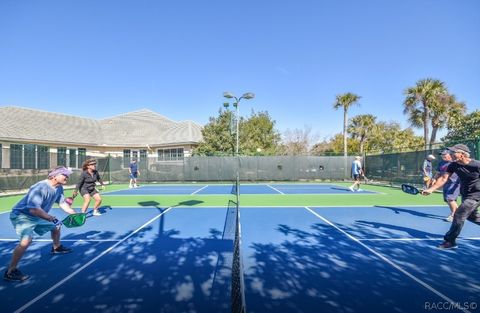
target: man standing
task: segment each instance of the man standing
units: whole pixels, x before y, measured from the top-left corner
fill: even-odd
[[[480,205],[480,162],[471,158],[469,148],[463,144],[457,144],[447,149],[452,152],[452,157],[453,161],[447,168],[445,173],[429,188],[421,192],[424,195],[428,195],[444,185],[455,172],[460,180],[460,192],[462,196],[462,202],[454,214],[453,221],[449,230],[444,237],[444,242],[438,247],[442,249],[451,249],[457,247],[456,240],[460,233],[464,225],[465,220],[467,219],[475,223],[480,224],[480,213],[476,210]]]
[[[432,162],[435,158],[436,157],[431,154],[430,153],[425,159],[422,166],[422,174],[424,186],[425,189],[430,187],[432,181],[433,175],[433,167]]]
[[[349,187],[350,191],[354,192],[355,191],[361,191],[360,186],[360,179],[363,174],[363,171],[361,162],[361,158],[360,156],[356,156],[354,161],[352,162],[351,173],[352,177],[354,181],[353,185]]]
[[[129,166],[129,173],[130,181],[129,188],[134,188],[138,187],[137,184],[137,178],[140,174],[139,169],[138,171],[138,166],[137,162],[135,158],[133,158],[132,161]]]
[[[458,208],[457,199],[460,193],[460,182],[456,173],[453,173],[443,187],[443,196],[444,200],[448,205],[450,209],[450,214],[445,220],[449,222],[453,222],[453,217],[456,210]],[[449,165],[452,161],[452,157],[449,150],[444,150],[441,154],[442,161],[439,164],[437,168],[437,174],[433,177],[432,184],[441,176],[445,173]]]
[[[65,201],[63,193],[63,188],[72,172],[68,169],[64,167],[57,167],[50,171],[47,179],[32,185],[26,195],[14,206],[10,215],[11,222],[15,230],[20,237],[20,241],[14,250],[10,264],[4,274],[4,279],[11,281],[24,281],[30,277],[22,273],[17,267],[20,260],[31,243],[34,233],[40,236],[50,231],[53,244],[51,251],[52,254],[62,254],[71,252],[71,249],[67,248],[60,244],[60,232],[59,223],[55,216],[48,214],[54,203],[59,203],[60,207],[66,212],[70,214],[76,213]]]

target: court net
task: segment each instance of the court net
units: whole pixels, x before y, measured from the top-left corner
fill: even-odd
[[[235,194],[235,201],[229,200],[227,219],[224,232],[224,237],[228,237],[233,238],[233,252],[232,267],[231,290],[231,313],[245,313],[246,311],[245,293],[243,271],[243,266],[241,254],[241,231],[240,220],[239,197],[240,192],[239,187],[239,181],[237,177],[231,192]]]

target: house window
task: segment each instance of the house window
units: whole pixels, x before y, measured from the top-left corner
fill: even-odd
[[[23,167],[23,145],[17,144],[11,144],[10,147],[10,167],[13,169],[22,169]]]
[[[80,167],[86,159],[86,149],[84,148],[78,148],[78,163]]]
[[[69,151],[69,167],[76,168],[77,168],[77,150],[75,149],[68,149]]]
[[[124,149],[123,152],[123,163],[124,167],[129,167],[130,162],[130,158],[131,150],[129,149]]]
[[[35,145],[33,144],[25,144],[23,148],[24,152],[23,156],[24,158],[24,169],[34,169],[36,168],[35,164],[36,160],[35,149]]]
[[[50,165],[49,152],[49,147],[45,146],[39,146],[32,144],[10,144],[10,167],[13,169],[48,169]]]
[[[57,166],[67,166],[67,148],[65,147],[57,147]]]
[[[40,169],[49,169],[50,167],[50,160],[49,147],[45,146],[37,146],[37,168]]]
[[[182,148],[176,148],[172,149],[167,149],[157,150],[157,160],[160,161],[172,161],[183,160],[184,158],[184,149]]]

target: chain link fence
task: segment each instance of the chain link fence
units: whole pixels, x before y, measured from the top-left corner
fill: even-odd
[[[422,176],[422,166],[426,156],[430,154],[435,155],[436,159],[432,162],[435,174],[439,162],[442,160],[439,154],[447,147],[460,143],[466,144],[471,149],[471,157],[476,159],[480,158],[479,142],[478,138],[473,140],[465,140],[461,142],[453,142],[438,144],[434,145],[433,150],[421,150],[405,152],[373,154],[371,155],[367,154],[364,159],[366,174],[369,180],[373,180],[383,184],[394,185],[398,185],[403,183],[407,183],[417,185],[423,185]]]

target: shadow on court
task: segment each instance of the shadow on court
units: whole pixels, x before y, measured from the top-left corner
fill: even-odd
[[[446,301],[425,288],[331,226],[319,223],[311,226],[307,231],[282,224],[278,224],[275,243],[253,241],[249,248],[249,254],[244,256],[246,272],[245,279],[247,292],[246,297],[248,311],[253,313],[280,312],[397,312],[411,313],[424,312],[426,303],[436,303]],[[480,278],[477,274],[480,263],[478,256],[480,249],[478,242],[462,242],[462,248],[453,253],[438,250],[429,246],[432,242],[403,243],[387,241],[367,244],[392,260],[403,268],[461,304],[466,302],[479,304]],[[363,231],[366,237],[371,233],[369,224],[359,225],[354,229],[341,225],[342,229],[349,233],[354,230],[360,236]],[[461,312],[452,307],[451,312]]]
[[[444,220],[446,216],[442,216],[434,214],[424,213],[420,211],[418,211],[402,208],[387,206],[381,206],[375,205],[375,207],[380,208],[391,210],[396,214],[398,214],[405,213],[424,218],[429,218],[433,219]]]

